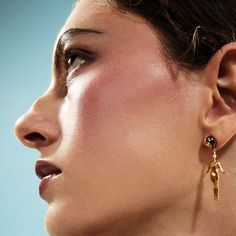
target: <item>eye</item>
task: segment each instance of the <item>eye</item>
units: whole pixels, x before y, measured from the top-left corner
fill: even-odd
[[[75,49],[70,49],[66,50],[64,54],[64,57],[65,69],[68,76],[73,70],[78,69],[84,64],[93,60],[94,59],[94,55],[90,52],[86,50],[74,48]]]
[[[74,69],[79,68],[86,62],[86,58],[85,60],[82,56],[76,55],[72,55],[68,58],[67,63],[67,74],[70,74]]]

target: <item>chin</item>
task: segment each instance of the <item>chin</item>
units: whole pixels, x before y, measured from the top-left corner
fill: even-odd
[[[50,236],[78,236],[95,235],[103,233],[107,230],[108,226],[112,225],[113,217],[105,217],[100,210],[98,214],[95,212],[92,213],[89,208],[84,213],[82,209],[77,209],[74,205],[73,207],[68,205],[61,204],[57,204],[53,203],[54,204],[49,204],[49,206],[45,216],[45,226],[47,231]]]
[[[63,208],[55,204],[50,204],[46,213],[44,221],[45,221],[45,226],[47,231],[50,236],[77,236],[84,235],[80,232],[79,227],[79,223],[77,219],[75,223],[75,221],[76,217],[72,217],[74,216],[69,211],[69,209],[65,210],[67,208]]]

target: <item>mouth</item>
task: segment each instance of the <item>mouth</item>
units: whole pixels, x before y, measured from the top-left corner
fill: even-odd
[[[55,181],[58,176],[62,173],[62,170],[60,169],[56,166],[46,161],[42,160],[38,160],[36,163],[35,170],[36,174],[41,180],[41,182],[39,186],[39,192],[40,196],[44,199],[46,199],[45,193],[47,188],[50,183]]]
[[[46,161],[40,160],[39,159],[36,163],[35,170],[35,172],[39,179],[41,179],[41,180],[47,177],[48,179],[48,177],[54,175],[52,176],[58,175],[62,173],[61,169],[60,169],[56,166]]]

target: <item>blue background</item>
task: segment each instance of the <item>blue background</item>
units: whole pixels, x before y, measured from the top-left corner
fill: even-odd
[[[25,148],[14,138],[13,128],[14,124],[18,117],[28,110],[34,100],[42,94],[49,84],[50,78],[50,67],[52,51],[57,34],[72,9],[73,4],[73,0],[0,0],[0,89],[0,146],[1,150],[0,165],[0,236],[47,236],[44,226],[44,214],[48,205],[38,196],[38,187],[39,181],[36,176],[34,170],[35,162],[40,155],[37,151]]]

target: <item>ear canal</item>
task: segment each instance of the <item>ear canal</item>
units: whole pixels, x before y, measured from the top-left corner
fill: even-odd
[[[227,88],[221,87],[219,84],[218,86],[218,90],[221,95],[221,96],[228,108],[229,109],[233,111],[236,111],[236,94],[231,90]]]

